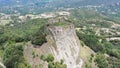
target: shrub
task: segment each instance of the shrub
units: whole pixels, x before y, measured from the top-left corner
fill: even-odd
[[[48,68],[55,68],[54,63],[50,62],[49,61]]]
[[[66,68],[68,67],[64,64],[59,63],[61,62],[56,62],[55,64],[55,68]]]
[[[33,34],[31,39],[32,43],[33,44],[42,46],[41,45],[46,42],[47,42],[46,37],[46,35],[44,31],[44,27],[45,26],[41,27],[38,31]]]
[[[110,68],[120,68],[120,59],[118,59],[113,57],[109,57],[107,58]]]
[[[45,55],[41,55],[40,59],[41,58],[43,60],[48,62],[48,68],[67,68],[66,64],[62,64],[65,62],[61,59],[61,61],[59,62],[54,62],[54,58],[52,54],[50,54],[46,57]]]
[[[120,51],[113,49],[115,50],[108,50],[107,52],[110,56],[115,57],[120,59]]]
[[[54,60],[54,58],[52,54],[49,54],[46,59],[47,62],[53,62]]]
[[[97,64],[99,68],[108,68],[108,62],[106,60],[105,56],[102,54],[98,53],[96,56],[95,61]]]
[[[42,54],[40,57],[40,59],[43,59],[41,60],[46,61],[46,56]]]

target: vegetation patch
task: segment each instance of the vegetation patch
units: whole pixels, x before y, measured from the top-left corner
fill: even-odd
[[[4,63],[7,68],[30,68],[32,67],[28,64],[23,55],[23,44],[21,44],[17,45],[13,43],[9,43],[6,48],[4,52],[3,59]]]
[[[81,40],[88,46],[96,52],[102,51],[103,49],[103,48],[99,41],[97,36],[93,35],[82,34],[82,33],[77,32],[77,34],[80,40]]]
[[[96,56],[95,62],[96,62],[99,68],[109,68],[108,63],[106,60],[105,56],[103,55],[105,54],[100,54],[99,52]]]
[[[44,27],[43,25],[40,29],[33,34],[31,40],[32,44],[36,45],[40,45],[40,47],[43,43],[47,42],[45,30],[44,32]]]
[[[59,61],[61,62],[56,61],[58,62],[54,62],[54,58],[52,54],[48,54],[47,56],[43,55],[40,56],[40,57],[43,61],[47,61],[48,63],[48,68],[67,68],[66,63],[65,65],[63,60]]]

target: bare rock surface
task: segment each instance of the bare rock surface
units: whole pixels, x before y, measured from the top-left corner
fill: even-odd
[[[81,68],[82,66],[83,61],[82,60],[79,56],[80,47],[80,43],[76,35],[76,33],[73,25],[71,24],[64,26],[49,26],[48,29],[49,29],[54,40],[56,45],[56,49],[55,47],[50,47],[51,49],[51,51],[54,56],[56,61],[60,61],[62,58],[64,61],[64,62],[67,66],[67,68]]]

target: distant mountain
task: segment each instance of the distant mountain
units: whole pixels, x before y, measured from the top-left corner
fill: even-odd
[[[120,0],[86,0],[82,0],[81,4],[84,5],[98,5],[105,4],[106,5],[118,2],[119,1],[120,1]]]
[[[47,11],[51,11],[55,9],[63,7],[64,8],[69,8],[83,6],[92,5],[97,6],[103,4],[103,5],[107,5],[119,2],[119,0],[0,0],[0,12],[6,13],[10,14],[8,13],[20,13],[24,14],[29,13],[38,13]]]
[[[39,4],[46,3],[44,2],[51,4],[49,5],[53,5],[60,6],[58,5],[64,6],[68,6],[69,4],[69,6],[74,4],[79,5],[95,5],[106,4],[110,4],[120,1],[118,0],[0,0],[0,6],[7,6],[12,5],[10,6],[15,5],[27,5],[32,3],[33,4],[37,3]]]

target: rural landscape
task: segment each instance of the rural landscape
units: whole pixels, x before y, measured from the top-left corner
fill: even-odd
[[[0,68],[120,68],[120,1],[118,0],[64,0],[0,0]]]

